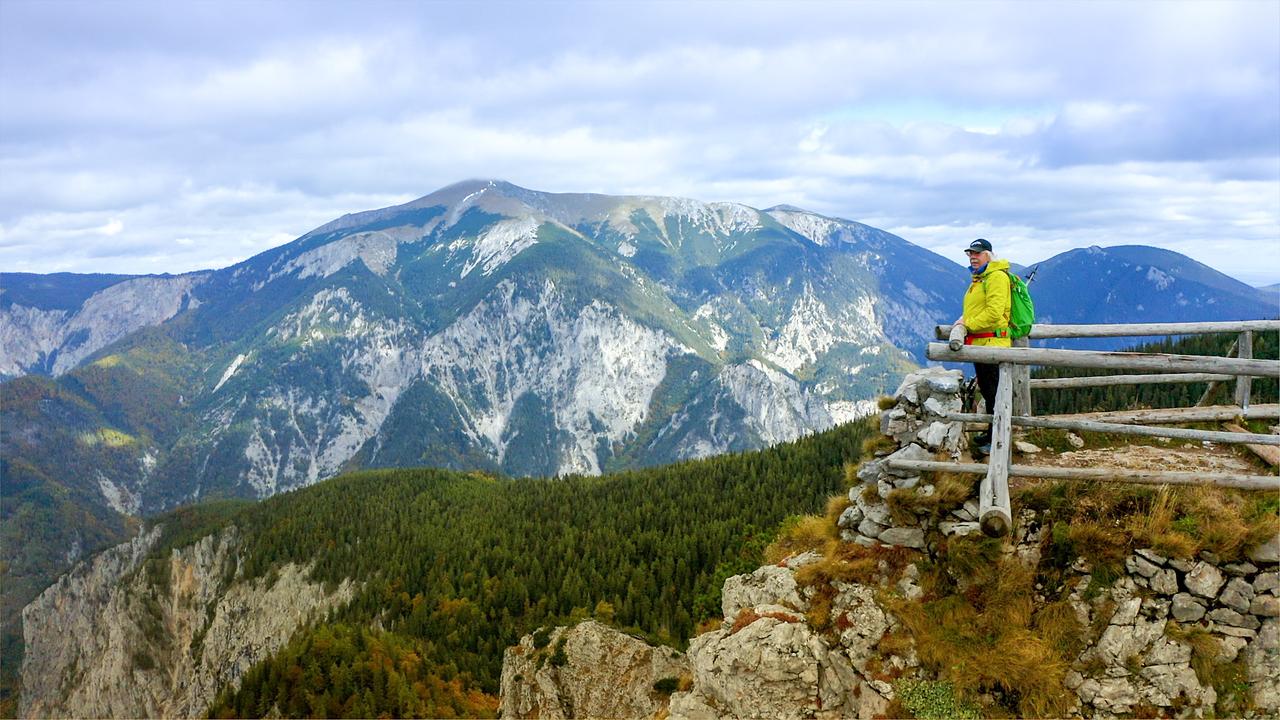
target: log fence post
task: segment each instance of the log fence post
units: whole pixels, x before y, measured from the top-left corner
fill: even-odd
[[[1252,376],[1241,376],[1236,378],[1235,393],[1235,404],[1246,410],[1250,403]],[[1240,333],[1237,340],[1237,358],[1252,359],[1252,342],[1253,334],[1251,330],[1245,330]]]
[[[1014,416],[1032,416],[1031,381],[1030,377],[1031,365],[1020,365],[1013,368],[1014,377],[1013,412]],[[1029,347],[1029,341],[1027,337],[1013,339],[1012,343],[1013,347]]]
[[[980,527],[988,537],[1002,537],[1011,530],[1012,524],[1008,483],[1009,468],[1011,463],[1011,423],[1013,399],[1013,365],[1000,362],[998,386],[995,401],[994,416],[991,428],[991,451],[989,456],[987,473],[980,487],[979,515]]]

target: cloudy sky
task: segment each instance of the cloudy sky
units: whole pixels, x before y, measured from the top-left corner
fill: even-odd
[[[765,206],[787,203],[872,224],[960,260],[957,248],[982,235],[1017,262],[1035,262],[1072,247],[1139,243],[1179,251],[1255,285],[1280,281],[1280,2],[971,3],[527,2],[96,2],[0,0],[0,270],[150,273],[221,267],[291,239],[341,214],[403,202],[464,178],[501,178],[537,190],[679,195]]]

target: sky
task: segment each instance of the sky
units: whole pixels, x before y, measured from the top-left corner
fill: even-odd
[[[1177,251],[1253,285],[1280,282],[1280,2],[740,2],[157,2],[0,0],[0,271],[157,273],[224,267],[299,236],[342,214],[402,203],[466,178],[492,178],[543,191],[683,196],[766,207],[783,203],[871,224],[963,263],[961,249],[975,237],[989,238],[1002,256],[1028,264],[1076,247],[1145,244]]]

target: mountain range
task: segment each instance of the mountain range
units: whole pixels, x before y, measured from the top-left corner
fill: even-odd
[[[543,193],[494,180],[455,184],[404,205],[344,216],[281,246],[221,270],[153,276],[0,273],[0,424],[6,625],[21,604],[81,555],[127,536],[140,516],[208,498],[269,496],[358,468],[428,466],[523,475],[590,474],[734,452],[794,439],[871,412],[875,400],[920,362],[935,324],[955,318],[968,277],[960,265],[880,229],[787,206],[765,209],[676,198]],[[1216,320],[1273,317],[1278,309],[1264,294],[1175,253],[1143,247],[1076,249],[1040,263],[1033,288],[1042,320],[1060,322]]]

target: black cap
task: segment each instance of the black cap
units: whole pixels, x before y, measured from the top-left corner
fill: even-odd
[[[970,243],[965,251],[974,253],[984,251],[992,251],[992,246],[990,242],[985,239],[979,238]]]

